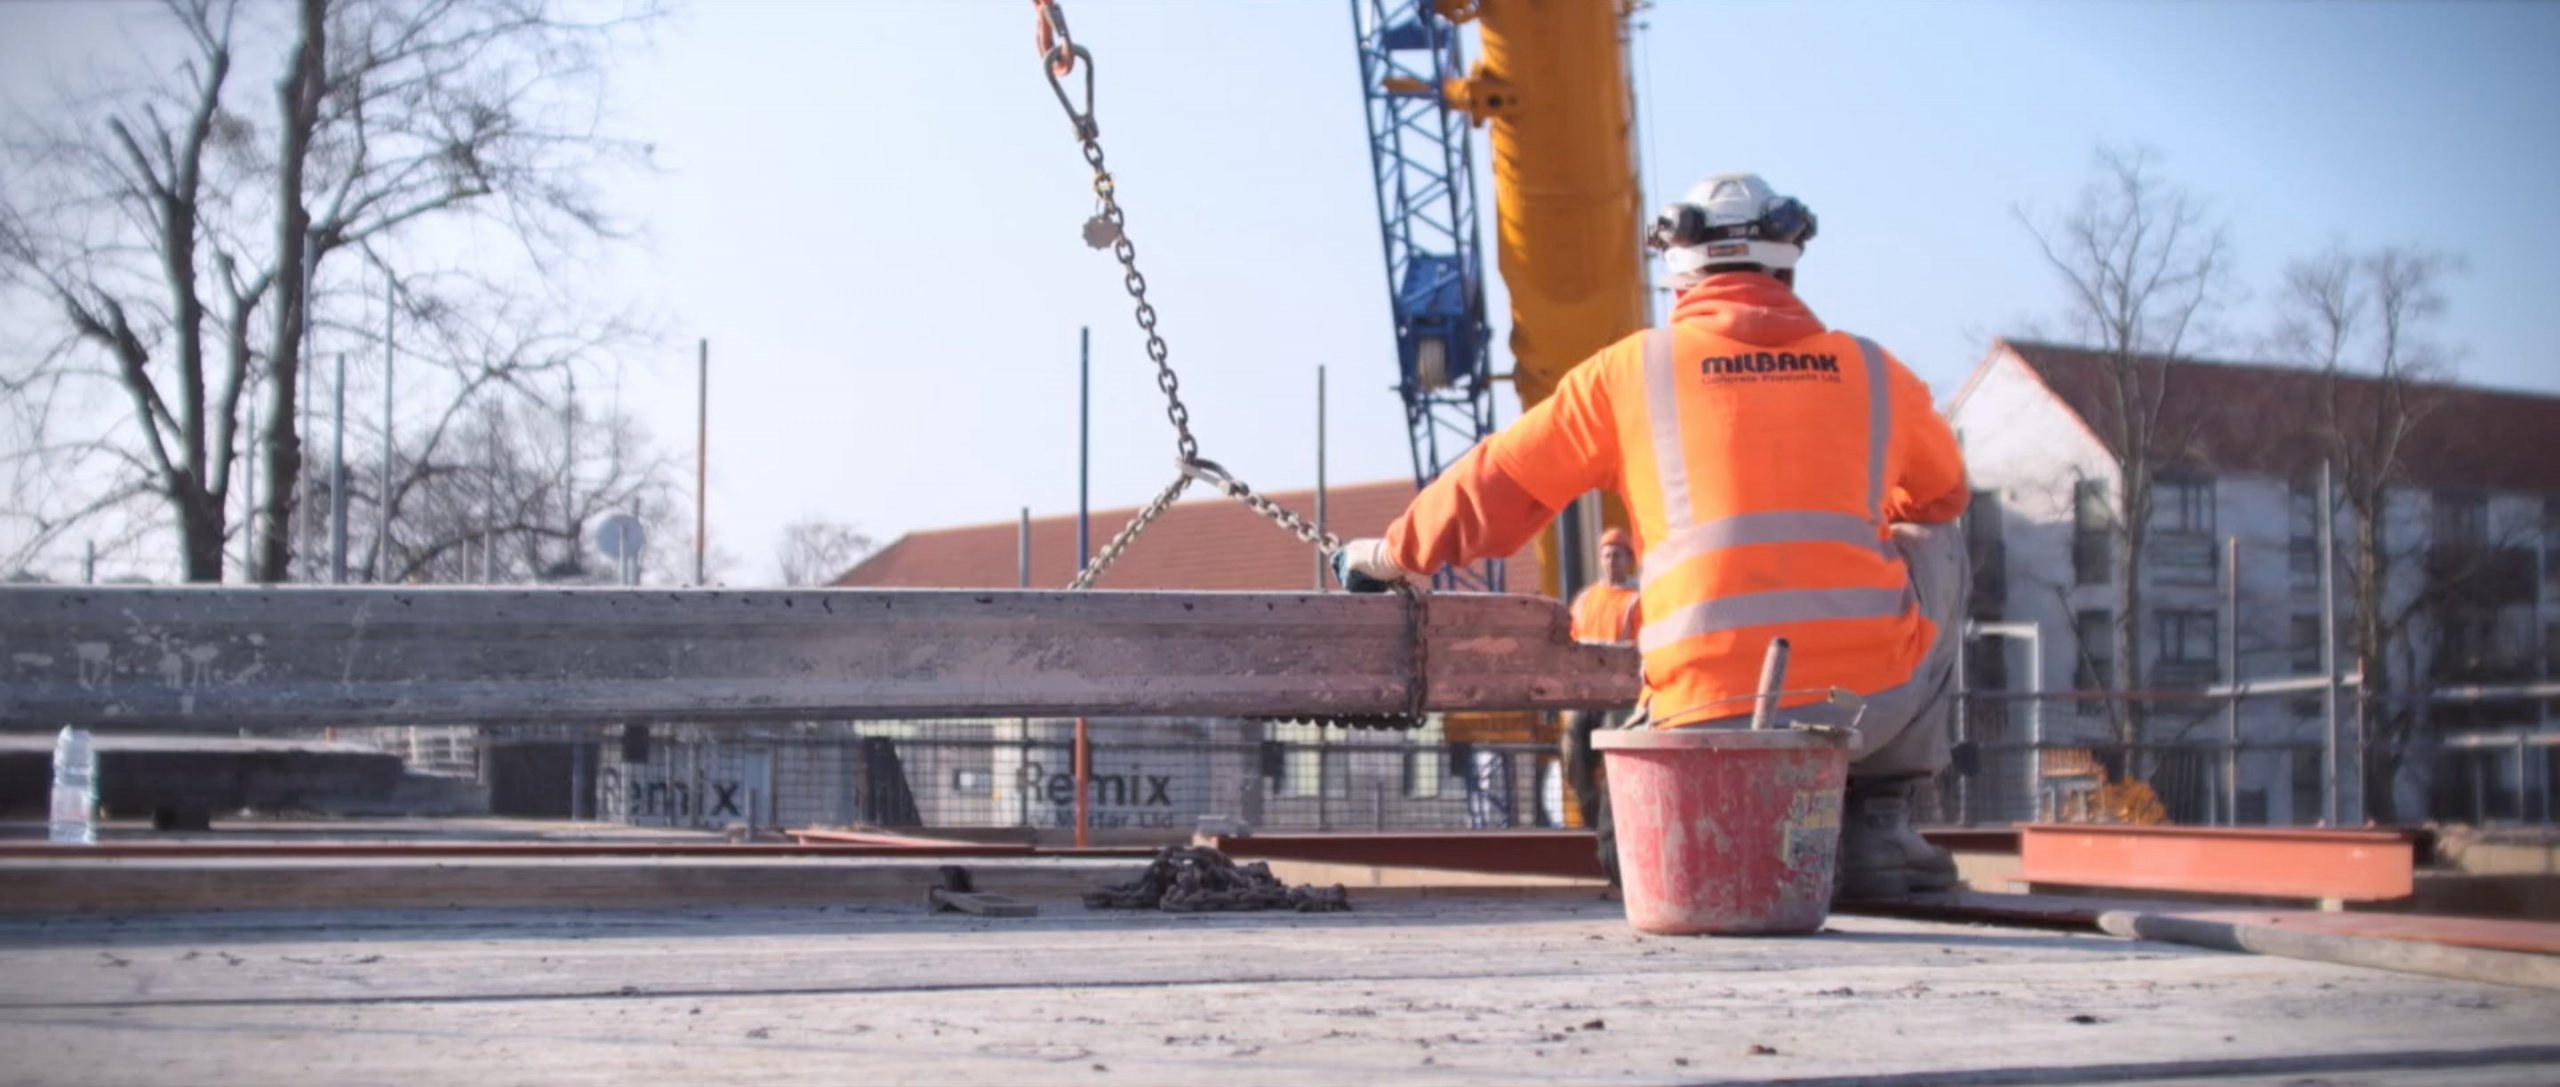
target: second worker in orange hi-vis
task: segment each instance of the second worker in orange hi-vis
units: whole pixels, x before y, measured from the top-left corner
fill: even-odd
[[[1598,547],[1602,577],[1583,589],[1569,606],[1570,636],[1577,642],[1596,644],[1634,644],[1641,622],[1639,589],[1632,583],[1634,546],[1624,530],[1612,528],[1602,533]]]
[[[1383,538],[1348,542],[1333,561],[1347,588],[1378,590],[1449,566],[1516,552],[1582,493],[1607,489],[1625,501],[1640,548],[1640,648],[1645,680],[1638,727],[1724,726],[1747,721],[1763,655],[1775,637],[1791,641],[1791,696],[1779,704],[1794,721],[1848,725],[1847,713],[1817,692],[1843,688],[1863,698],[1841,839],[1839,898],[1886,897],[1953,886],[1953,862],[1914,831],[1907,812],[1915,791],[1949,764],[1952,671],[1968,577],[1959,520],[1969,497],[1958,447],[1924,383],[1874,342],[1826,327],[1794,292],[1794,265],[1816,230],[1813,214],[1753,175],[1717,175],[1661,214],[1651,238],[1681,296],[1667,325],[1629,336],[1575,367],[1550,398],[1465,455],[1422,492]]]
[[[1609,528],[1601,534],[1598,545],[1601,577],[1578,594],[1569,606],[1570,635],[1578,643],[1632,645],[1638,641],[1641,626],[1640,591],[1633,579],[1635,570],[1633,541],[1623,529]],[[1602,779],[1591,743],[1592,734],[1601,727],[1623,727],[1628,713],[1620,710],[1607,712],[1571,711],[1560,716],[1561,763],[1583,826],[1597,829],[1603,825]],[[1604,850],[1601,857],[1603,864],[1614,864],[1614,857]]]

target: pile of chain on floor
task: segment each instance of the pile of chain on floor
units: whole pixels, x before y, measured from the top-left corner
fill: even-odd
[[[1239,866],[1214,847],[1168,846],[1155,857],[1143,875],[1129,883],[1085,895],[1085,905],[1095,909],[1155,909],[1167,912],[1290,910],[1298,912],[1331,912],[1351,909],[1346,893],[1339,884],[1325,889],[1311,886],[1289,887],[1274,876],[1263,861]]]

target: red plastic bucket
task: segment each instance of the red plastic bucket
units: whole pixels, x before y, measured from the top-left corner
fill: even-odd
[[[1593,745],[1603,753],[1626,912],[1636,930],[1659,934],[1793,934],[1817,931],[1827,917],[1840,831],[1849,735],[1837,729],[1688,729],[1599,731]]]

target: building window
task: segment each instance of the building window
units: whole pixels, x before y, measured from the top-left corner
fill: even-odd
[[[1432,718],[1424,727],[1408,733],[1408,745],[1402,756],[1402,791],[1405,798],[1432,799],[1441,796],[1449,770],[1448,752],[1443,725],[1438,718]]]
[[[1315,797],[1321,782],[1322,749],[1313,745],[1293,744],[1287,747],[1281,790],[1282,795],[1289,797]]]
[[[1968,614],[1976,618],[1990,619],[1999,617],[2004,612],[2006,563],[2004,520],[1997,490],[1979,490],[1972,493],[1964,521],[1968,557],[1972,570],[1972,597],[1968,605]]]
[[[2288,565],[2292,583],[2296,589],[2316,589],[2319,581],[2319,499],[2315,485],[2297,483],[2289,495]]]
[[[2218,656],[2218,613],[2210,609],[2175,609],[2159,611],[2155,616],[2156,645],[2159,660],[2178,663],[2212,663]]]
[[[2211,537],[2186,535],[2154,536],[2149,545],[2149,565],[2162,582],[2189,584],[2215,584],[2218,574],[2217,550]]]
[[[2155,681],[2164,686],[2200,686],[2218,677],[2218,612],[2211,609],[2164,609],[2154,614]]]
[[[964,768],[952,771],[952,789],[955,796],[967,798],[984,798],[992,795],[993,775],[988,769]]]
[[[2462,680],[2482,679],[2497,671],[2501,662],[2498,615],[2494,609],[2472,607],[2447,608],[2438,618],[2437,670],[2447,678]]]
[[[2265,826],[2268,822],[2268,794],[2264,788],[2251,788],[2240,792],[2236,822],[2243,826]]]
[[[2297,615],[2292,617],[2288,647],[2288,665],[2292,676],[2309,676],[2319,674],[2322,666],[2322,619],[2316,615]]]
[[[1405,753],[1403,769],[1403,796],[1413,799],[1435,799],[1441,796],[1445,779],[1449,776],[1446,747],[1414,747]]]
[[[2074,484],[2074,534],[2073,557],[2076,585],[2101,585],[2111,582],[2110,562],[2112,558],[2110,529],[2113,519],[2106,482],[2101,480],[2080,480]]]
[[[2155,483],[2150,528],[2153,535],[2189,535],[2210,538],[2214,531],[2214,484],[2210,478],[2172,476],[2159,478]]]
[[[2288,670],[2291,677],[2309,677],[2322,675],[2323,621],[2318,615],[2296,615],[2291,618],[2288,646]],[[2321,694],[2294,694],[2286,699],[2287,711],[2296,717],[2307,719],[2317,717],[2323,710],[2324,702]]]
[[[2553,583],[2560,583],[2560,498],[2546,498],[2543,502],[2541,533],[2542,548],[2541,565],[2542,588],[2547,593]]]
[[[2546,680],[2560,678],[2560,623],[2546,624],[2542,630],[2542,651],[2543,669],[2542,678]],[[2547,716],[2560,716],[2560,700],[2545,700],[2544,711]]]
[[[2203,584],[2213,583],[2217,574],[2216,550],[2213,543],[2215,490],[2211,478],[2165,477],[2155,483],[2149,527],[2149,565],[2164,581]]]
[[[1316,797],[1320,790],[1329,797],[1347,793],[1347,780],[1336,780],[1341,774],[1340,752],[1327,745],[1322,727],[1308,724],[1274,724],[1269,731],[1270,741],[1278,746],[1279,795],[1286,797]]]
[[[2527,678],[2535,672],[2534,630],[2528,615],[2517,609],[2488,606],[2449,608],[2440,616],[2444,656],[2473,679],[2500,681]]]
[[[2314,824],[2321,819],[2324,808],[2324,795],[2321,751],[2315,748],[2296,747],[2291,750],[2291,821],[2296,824]]]
[[[2104,609],[2081,610],[2075,616],[2078,665],[2075,676],[2075,687],[2084,692],[2112,687],[2115,631],[2112,614]],[[2076,703],[2081,713],[2094,715],[2104,712],[2104,702],[2085,698]]]
[[[2510,671],[2519,679],[2533,678],[2538,671],[2538,633],[2531,614],[2521,609],[2508,608],[2500,611],[2495,622],[2495,660],[2502,669]]]
[[[2430,543],[2439,549],[2475,549],[2485,546],[2487,539],[2487,503],[2482,495],[2462,493],[2443,493],[2434,496]]]

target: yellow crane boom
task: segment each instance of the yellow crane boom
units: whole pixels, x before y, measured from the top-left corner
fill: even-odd
[[[1482,57],[1466,77],[1443,88],[1448,102],[1490,130],[1500,271],[1511,301],[1512,382],[1524,411],[1545,400],[1570,369],[1610,343],[1642,329],[1648,320],[1644,255],[1639,242],[1641,188],[1635,164],[1632,104],[1623,64],[1626,21],[1638,5],[1629,0],[1440,0],[1437,9],[1446,19],[1478,23]],[[1562,596],[1556,536],[1551,530],[1537,545],[1544,593]],[[1623,525],[1625,517],[1612,501],[1604,520]]]
[[[1436,8],[1445,19],[1478,23],[1481,58],[1466,76],[1443,87],[1444,101],[1490,131],[1499,271],[1510,295],[1512,383],[1524,411],[1544,401],[1573,367],[1648,323],[1647,283],[1639,232],[1642,194],[1635,163],[1633,108],[1624,69],[1624,34],[1635,0],[1440,0]],[[1474,742],[1547,742],[1553,739],[1551,722],[1534,714],[1478,714],[1450,719],[1449,736]],[[1550,529],[1536,543],[1543,594],[1564,597],[1560,534]],[[1623,526],[1625,512],[1611,499],[1599,520]],[[1579,532],[1579,547],[1588,550],[1595,532]]]

